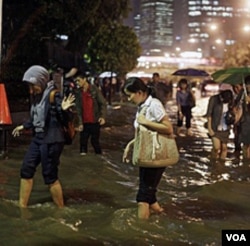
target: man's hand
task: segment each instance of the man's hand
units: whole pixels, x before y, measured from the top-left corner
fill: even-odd
[[[98,121],[100,125],[104,125],[105,123],[105,119],[101,117],[98,119]]]
[[[76,127],[76,131],[80,131],[79,132],[83,131],[84,127],[83,125],[78,125],[80,126]]]

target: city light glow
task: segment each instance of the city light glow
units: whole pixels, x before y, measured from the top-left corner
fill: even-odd
[[[217,25],[216,24],[212,24],[210,27],[211,30],[214,31],[218,29]]]
[[[247,25],[243,27],[243,30],[246,32],[250,32],[250,26],[248,25]]]
[[[224,42],[220,39],[216,39],[215,42],[217,44],[222,44]]]

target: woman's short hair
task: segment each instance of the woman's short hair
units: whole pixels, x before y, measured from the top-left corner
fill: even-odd
[[[183,84],[189,85],[188,84],[188,80],[184,78],[180,79],[178,83],[178,87],[179,87]]]
[[[221,91],[220,94],[223,100],[223,102],[228,103],[232,102],[233,100],[233,94],[231,90],[223,90],[225,91]]]

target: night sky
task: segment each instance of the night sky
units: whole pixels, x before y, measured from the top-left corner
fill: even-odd
[[[132,10],[129,15],[127,19],[124,22],[124,24],[129,26],[132,27],[134,26],[134,21],[133,19],[135,15],[139,13],[140,4],[140,0],[130,0],[130,5],[132,9]]]

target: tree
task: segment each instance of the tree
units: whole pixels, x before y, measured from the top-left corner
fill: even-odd
[[[238,42],[233,45],[229,47],[225,53],[224,58],[224,66],[225,68],[232,67],[240,67],[248,65],[250,65],[250,43],[248,42]]]
[[[107,26],[103,26],[99,31],[90,41],[87,49],[86,54],[89,60],[90,66],[98,73],[105,71],[111,71],[115,72],[121,76],[123,76],[130,71],[135,67],[137,63],[137,59],[140,55],[141,49],[139,42],[135,33],[132,28],[118,24],[117,24],[112,27]]]
[[[90,39],[99,29],[103,25],[109,25],[113,22],[120,22],[123,18],[127,16],[129,9],[129,0],[74,0],[7,0],[3,2],[3,50],[1,65],[1,72],[0,76],[2,80],[5,79],[19,78],[25,69],[32,64],[48,65],[48,53],[46,50],[46,45],[48,42],[61,46],[65,50],[81,56],[86,48]],[[69,38],[66,42],[59,39],[60,35],[64,35]]]

